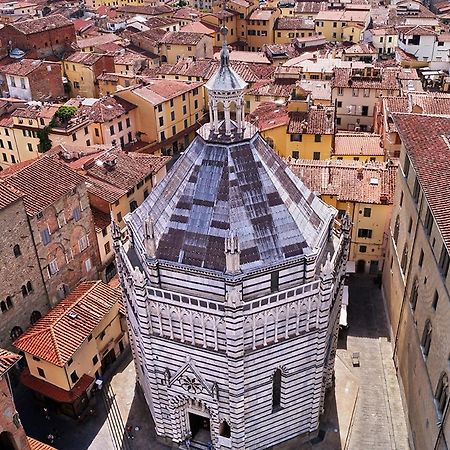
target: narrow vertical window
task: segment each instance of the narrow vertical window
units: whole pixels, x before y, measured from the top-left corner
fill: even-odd
[[[281,386],[282,374],[280,369],[276,369],[273,376],[273,398],[272,409],[273,411],[277,411],[282,408],[281,407]]]

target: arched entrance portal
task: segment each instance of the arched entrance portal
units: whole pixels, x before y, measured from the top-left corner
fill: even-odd
[[[6,431],[3,431],[0,435],[0,449],[3,450],[17,450],[14,441],[13,437],[11,433]]]

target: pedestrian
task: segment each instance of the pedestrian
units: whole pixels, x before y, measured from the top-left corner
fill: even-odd
[[[185,442],[187,449],[190,449],[191,445],[191,441],[188,437]]]
[[[49,433],[51,434],[48,434],[47,438],[50,444],[53,444],[54,443],[54,439],[55,439],[53,435],[54,434]]]

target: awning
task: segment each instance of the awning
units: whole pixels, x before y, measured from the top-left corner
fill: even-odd
[[[86,374],[85,373],[69,392],[44,380],[39,379],[31,374],[28,368],[25,368],[22,373],[20,379],[23,384],[29,388],[59,403],[74,403],[80,396],[84,394],[89,387],[94,383],[94,378]]]

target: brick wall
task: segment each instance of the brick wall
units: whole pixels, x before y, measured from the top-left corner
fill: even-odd
[[[29,79],[32,96],[32,99],[37,101],[42,100],[58,99],[61,98],[66,97],[62,80],[61,66],[60,63],[44,63],[35,71]]]
[[[10,334],[13,327],[18,326],[24,331],[30,326],[31,315],[34,311],[38,311],[43,315],[47,312],[49,305],[36,254],[26,214],[21,200],[0,211],[0,230],[2,230],[2,238],[0,242],[0,280],[0,302],[6,302],[7,296],[11,297],[12,305],[5,311],[0,311],[0,347],[12,349],[12,342]],[[27,282],[31,282],[32,291],[23,296],[22,291],[22,286],[26,286]],[[14,245],[19,245],[21,254],[16,257],[14,251]]]

